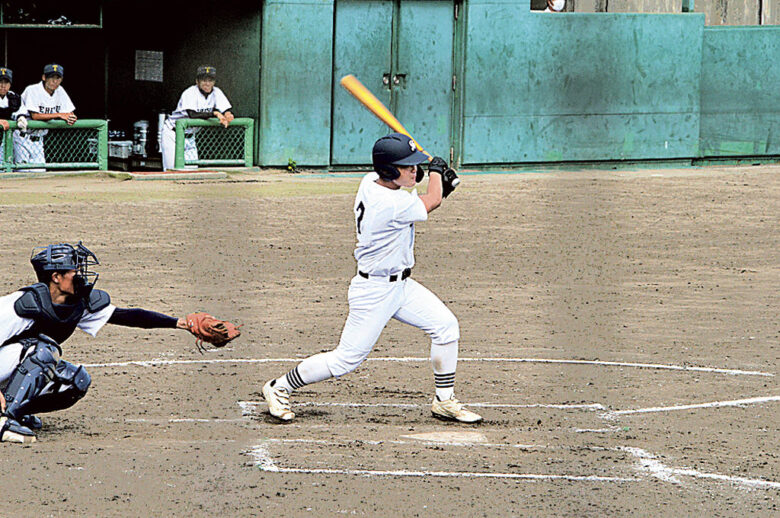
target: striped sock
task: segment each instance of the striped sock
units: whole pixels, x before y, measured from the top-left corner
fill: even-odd
[[[436,394],[440,401],[444,401],[452,398],[454,393],[455,371],[450,373],[434,373],[435,380]]]
[[[329,353],[319,353],[304,360],[285,375],[275,380],[272,386],[285,389],[290,395],[294,391],[306,385],[319,382],[327,379],[333,377],[329,369],[327,360]]]
[[[298,389],[305,385],[298,372],[298,367],[296,367],[283,376],[277,379],[273,384],[274,387],[284,389],[291,394],[293,391]]]

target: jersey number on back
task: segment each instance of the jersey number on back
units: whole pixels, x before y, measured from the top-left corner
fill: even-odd
[[[361,223],[364,215],[365,209],[365,207],[362,201],[357,205],[356,212],[358,213],[356,221],[357,229],[357,233],[360,234],[361,232]]]

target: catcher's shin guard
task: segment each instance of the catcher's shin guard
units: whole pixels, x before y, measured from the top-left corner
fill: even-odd
[[[11,375],[3,394],[6,401],[6,416],[17,422],[22,416],[32,413],[28,408],[30,404],[56,377],[55,370],[59,361],[61,350],[58,344],[43,334],[37,338],[29,339],[23,345],[27,346],[26,354],[22,361]]]
[[[78,366],[61,359],[55,370],[55,379],[44,388],[25,408],[25,414],[33,414],[50,412],[69,408],[86,395],[88,389],[91,383],[91,376],[82,366]]]

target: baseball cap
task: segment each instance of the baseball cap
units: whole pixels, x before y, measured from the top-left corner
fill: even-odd
[[[44,76],[54,75],[58,75],[63,78],[64,74],[64,69],[60,64],[51,63],[53,64],[48,64],[44,67],[43,72]]]
[[[197,68],[197,77],[209,77],[216,78],[216,69],[214,66],[206,65],[202,65]]]
[[[0,67],[0,79],[7,79],[9,82],[12,81],[13,74],[11,70],[5,67]]]

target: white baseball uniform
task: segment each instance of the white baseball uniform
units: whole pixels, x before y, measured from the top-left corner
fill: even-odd
[[[365,175],[360,184],[354,203],[357,244],[354,254],[358,264],[358,273],[351,281],[348,293],[349,313],[338,345],[334,350],[308,357],[285,375],[269,382],[262,388],[272,414],[286,421],[293,417],[284,394],[289,394],[305,385],[344,375],[355,369],[366,359],[387,323],[392,318],[423,330],[432,338],[430,351],[438,401],[451,401],[458,405],[453,395],[458,352],[459,325],[455,316],[436,295],[408,276],[414,264],[414,224],[428,219],[428,211],[416,191],[389,188],[376,183],[380,176],[376,172]],[[477,421],[481,418],[472,412]]]
[[[373,172],[366,175],[361,182],[354,204],[357,238],[357,244],[354,254],[358,264],[358,274],[352,279],[348,294],[350,310],[338,347],[328,357],[328,366],[333,376],[340,376],[354,369],[367,357],[388,321],[393,318],[421,329],[430,335],[434,345],[443,345],[459,340],[459,326],[456,318],[437,296],[411,278],[401,279],[403,271],[414,267],[414,222],[427,220],[428,212],[415,191],[409,192],[403,189],[393,190],[377,184],[378,174]],[[397,276],[395,281],[389,281],[392,275]]]
[[[175,126],[176,120],[189,117],[187,110],[211,114],[216,110],[223,113],[231,109],[231,104],[221,89],[215,86],[210,94],[204,95],[197,85],[192,85],[183,92],[178,102],[177,108],[165,121],[161,140],[163,165],[163,170],[173,169],[175,162]],[[185,131],[185,139],[184,148],[185,160],[198,160],[197,148],[194,136],[198,128],[191,128]]]
[[[46,114],[74,112],[76,108],[64,88],[60,86],[51,95],[45,90],[43,80],[25,88],[21,96],[22,104],[18,114],[28,116],[34,113]],[[37,129],[24,132],[18,130],[14,131],[14,159],[16,163],[45,163],[44,138],[48,131],[47,129]]]
[[[14,304],[25,292],[18,291],[0,298],[0,344],[4,343],[11,338],[27,330],[34,324],[34,320],[18,316],[14,308]],[[0,345],[0,384],[4,383],[14,371],[20,362],[22,346],[19,342],[12,342],[5,345]],[[91,314],[86,308],[77,326],[78,328],[94,337],[98,332],[108,321],[116,308],[114,305],[110,304],[101,310]]]

